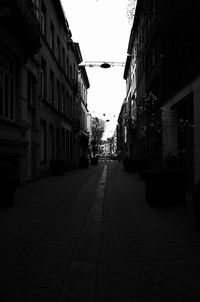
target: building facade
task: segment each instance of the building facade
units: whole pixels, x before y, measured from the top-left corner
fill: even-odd
[[[135,150],[138,158],[145,158],[157,160],[158,165],[162,165],[165,158],[168,154],[173,154],[182,162],[182,166],[185,170],[188,183],[192,183],[200,180],[199,155],[199,112],[198,107],[199,101],[199,90],[198,85],[199,81],[200,63],[199,59],[200,43],[198,38],[200,29],[197,25],[199,23],[200,7],[197,0],[192,0],[192,3],[185,0],[181,1],[176,0],[172,2],[161,0],[162,1],[154,0],[148,1],[142,0],[138,0],[128,46],[128,53],[131,57],[135,65],[135,80],[131,79],[131,86],[135,88],[135,92],[131,96],[135,103],[137,113],[135,122],[136,132],[133,136],[133,147],[131,147],[131,154],[135,156]],[[132,66],[131,60],[127,58],[124,76],[128,84]],[[126,94],[129,95],[130,88],[128,86]]]
[[[79,47],[72,41],[70,28],[59,0],[26,0],[22,1],[16,0],[14,1],[1,1],[0,6],[1,14],[0,41],[3,46],[0,55],[0,92],[3,96],[0,101],[0,157],[1,161],[7,161],[12,162],[17,166],[21,180],[37,177],[50,173],[52,164],[58,161],[62,162],[66,169],[77,168],[79,164],[80,118],[80,110],[78,91],[78,66],[82,59]]]
[[[92,139],[92,116],[90,112],[88,112],[87,115],[87,131],[89,135],[89,141],[88,146],[89,144],[88,149],[88,156],[91,157],[92,151],[92,143],[91,145]]]
[[[127,130],[125,121],[126,117],[127,106],[125,105],[127,104],[125,100],[124,100],[118,117],[117,126],[117,150],[118,154],[120,154],[123,159],[127,157],[128,157],[127,137]]]
[[[79,67],[78,76],[78,88],[80,100],[79,102],[80,106],[80,118],[81,116],[80,123],[80,142],[79,147],[80,145],[80,157],[87,158],[90,152],[89,151],[89,135],[90,135],[88,127],[88,121],[89,115],[88,117],[87,98],[87,92],[90,86],[88,78],[86,71],[85,66],[81,66]]]
[[[27,151],[29,147],[28,134],[29,125],[26,112],[28,104],[27,97],[27,86],[24,82],[24,74],[30,58],[35,56],[38,52],[41,46],[40,41],[40,27],[39,12],[33,1],[1,1],[0,4],[0,63],[0,161],[11,163],[16,166],[21,178],[25,178],[27,174]],[[32,61],[32,65],[33,75],[35,72],[34,84],[37,84],[38,67],[36,62]],[[36,99],[37,93],[37,88],[31,94],[30,98],[33,97]]]
[[[126,147],[125,155],[124,157],[132,158],[136,158],[137,156],[136,141],[137,137],[136,126],[136,119],[137,115],[136,106],[136,66],[134,58],[130,55],[127,58],[125,66],[124,74],[124,78],[126,81],[126,97],[123,105],[124,109],[122,112],[124,114],[123,118],[125,135]]]

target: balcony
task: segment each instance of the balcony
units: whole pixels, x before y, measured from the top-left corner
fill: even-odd
[[[39,11],[35,6],[32,0],[0,0],[0,26],[6,28],[12,36],[14,35],[18,40],[22,46],[25,50],[27,54],[31,55],[37,53],[40,47],[40,32],[39,15]]]

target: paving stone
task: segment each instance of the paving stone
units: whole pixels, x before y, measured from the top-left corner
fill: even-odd
[[[110,170],[105,199],[104,212],[99,260],[97,278],[95,302],[103,297],[105,301],[160,301],[200,301],[199,291],[200,293],[200,263],[199,259],[200,249],[200,236],[196,229],[190,201],[183,206],[170,206],[153,208],[149,207],[144,198],[145,189],[144,182],[140,180],[138,176],[130,173],[125,173],[117,167]]]
[[[8,209],[0,210],[0,238],[1,242],[0,257],[0,302],[59,302],[64,286],[68,286],[69,271],[72,273],[70,298],[81,302],[88,298],[91,287],[94,292],[94,298],[91,302],[145,302],[149,301],[160,302],[179,302],[200,301],[200,234],[196,229],[190,198],[185,205],[158,207],[151,208],[145,201],[145,189],[144,182],[135,174],[125,173],[122,164],[116,162],[103,162],[98,165],[85,170],[74,170],[61,177],[48,177],[21,187],[17,192],[14,206]],[[97,195],[99,182],[105,165],[107,165],[107,174],[103,185],[103,194],[98,200]],[[92,247],[95,241],[96,246],[95,253]],[[96,207],[92,207],[95,199]],[[77,288],[81,289],[77,295]],[[93,230],[94,225],[98,232]],[[74,300],[65,300],[71,302]]]

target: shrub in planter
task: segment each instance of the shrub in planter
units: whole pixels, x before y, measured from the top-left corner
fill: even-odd
[[[20,181],[17,169],[18,168],[14,165],[9,163],[0,162],[0,206],[9,206],[13,203],[15,191],[19,185]]]
[[[52,175],[57,176],[63,175],[65,171],[65,165],[64,160],[52,160],[50,163],[50,170]]]
[[[193,195],[192,193],[193,205],[193,212],[195,216],[196,222],[196,224],[199,231],[200,229],[200,180],[199,183],[194,186]]]
[[[151,171],[149,170],[145,172],[145,197],[148,204],[152,206],[157,205],[170,205],[181,204],[185,203],[186,197],[186,186],[184,174],[181,170],[169,170]]]
[[[177,156],[171,153],[168,153],[165,158],[163,164],[164,169],[169,170],[180,170],[181,168],[181,162],[179,158],[177,158]]]
[[[91,162],[90,160],[91,165],[98,165],[98,157],[94,156],[96,157],[91,157]]]

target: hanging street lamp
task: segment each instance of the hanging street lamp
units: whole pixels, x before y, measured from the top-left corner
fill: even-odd
[[[82,62],[78,65],[81,67],[81,66],[88,67],[99,67],[105,69],[107,69],[111,67],[118,66],[124,67],[125,66],[125,62],[115,62],[99,61],[84,61],[86,62]]]

